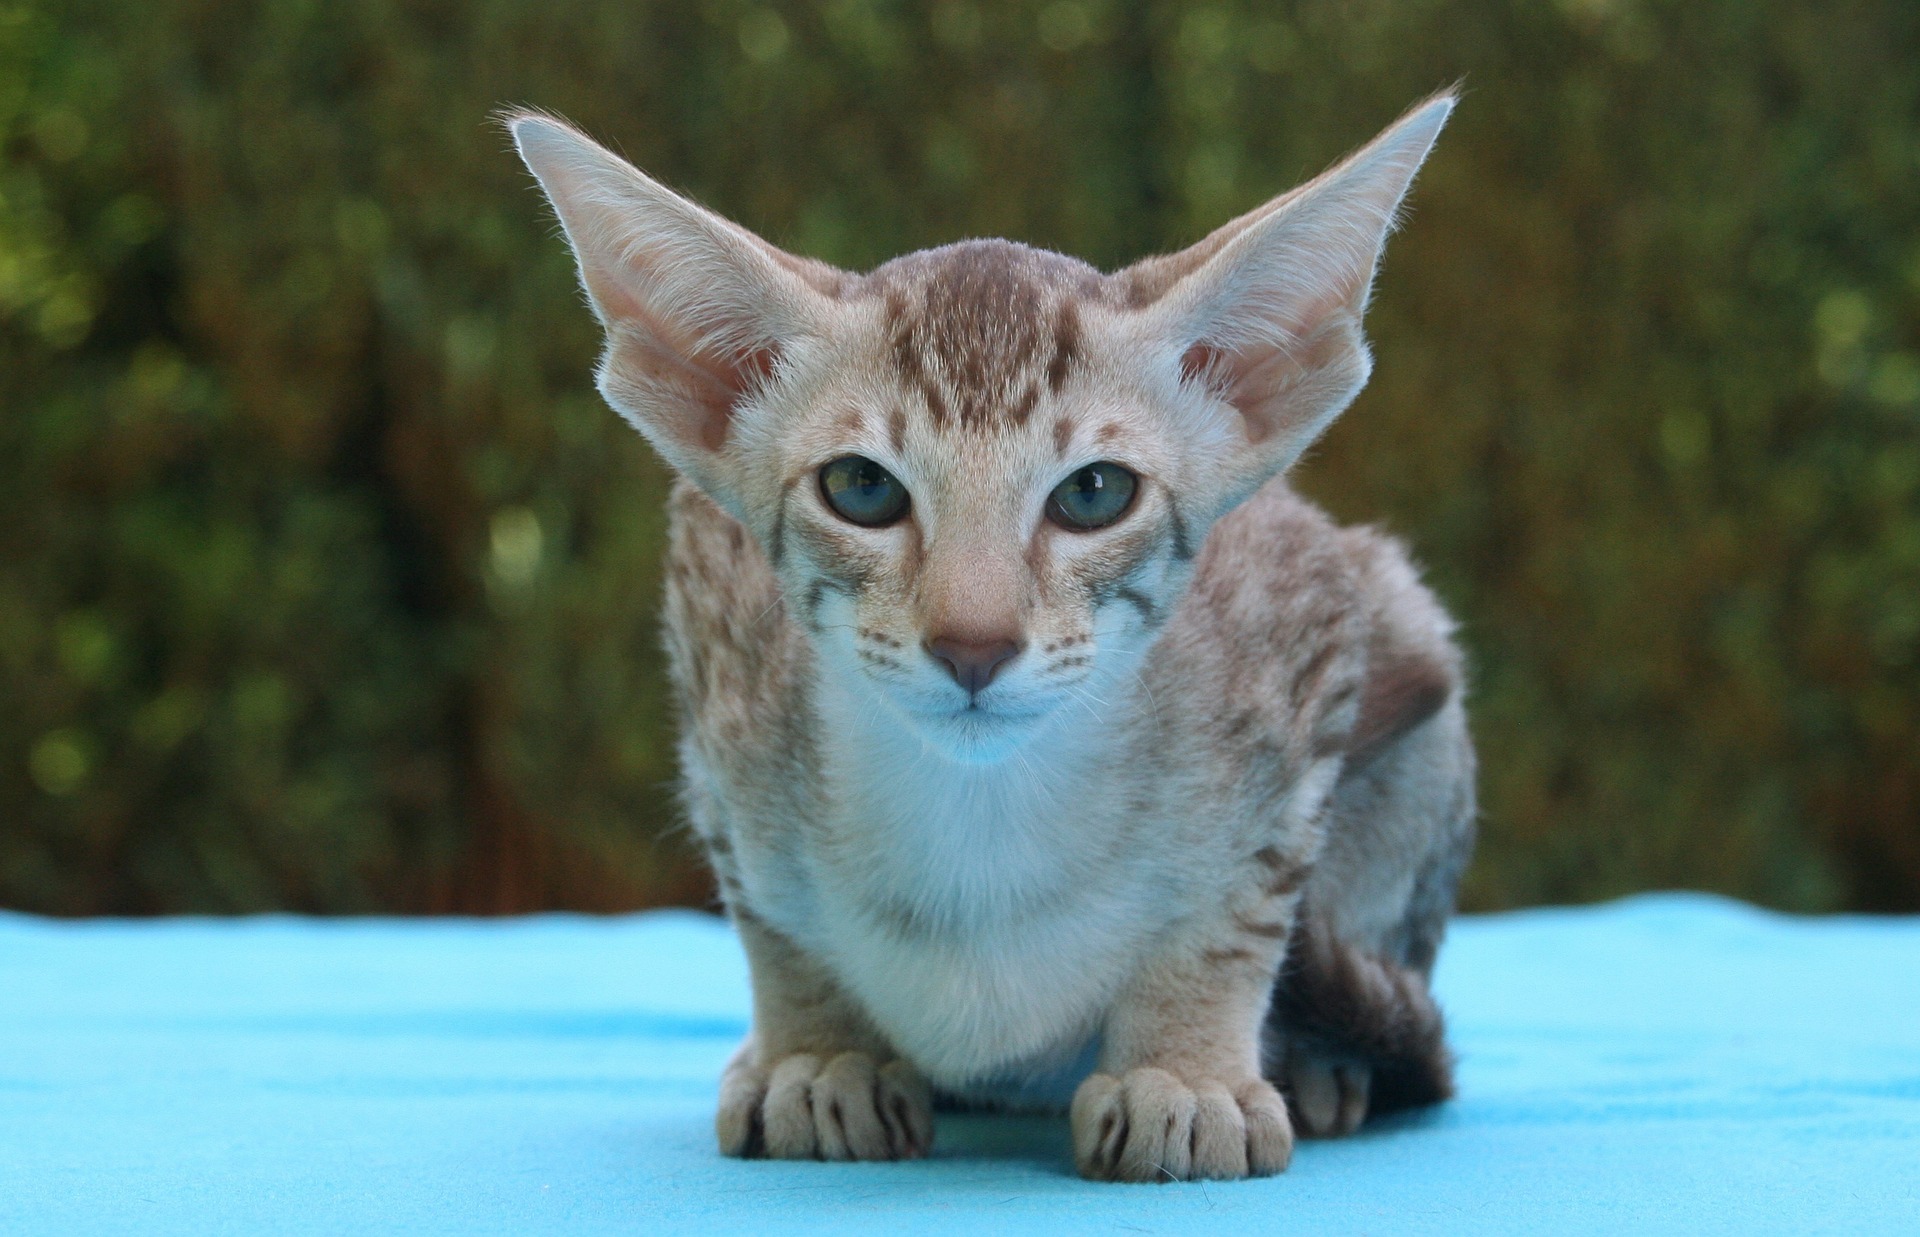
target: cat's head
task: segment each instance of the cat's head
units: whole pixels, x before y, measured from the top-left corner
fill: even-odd
[[[1363,387],[1371,365],[1360,324],[1379,255],[1404,193],[1453,106],[1445,95],[1417,107],[1370,144],[1315,180],[1224,226],[1191,248],[1105,276],[1078,260],[1001,241],[971,241],[910,255],[858,276],[790,255],[654,182],[567,125],[537,114],[509,119],[518,148],[557,210],[608,342],[598,372],[600,391],[663,455],[756,536],[780,578],[791,616],[812,634],[824,675],[882,699],[937,748],[959,759],[996,759],[1072,703],[1097,704],[1109,683],[1127,678],[1179,601],[1210,525],[1295,459]]]

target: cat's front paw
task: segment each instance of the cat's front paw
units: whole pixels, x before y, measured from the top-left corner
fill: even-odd
[[[1293,1138],[1284,1101],[1270,1084],[1258,1078],[1232,1084],[1210,1078],[1188,1082],[1161,1068],[1138,1068],[1121,1075],[1094,1074],[1081,1084],[1072,1103],[1070,1121],[1077,1168],[1088,1179],[1119,1181],[1171,1181],[1204,1178],[1222,1179],[1273,1175],[1285,1169],[1291,1157]]]
[[[722,1080],[716,1127],[723,1155],[785,1159],[890,1160],[920,1158],[930,1150],[933,1134],[930,1088],[913,1067],[899,1059],[880,1066],[864,1053],[848,1052],[828,1058],[811,1054],[790,1055],[765,1068],[744,1051],[728,1068]]]

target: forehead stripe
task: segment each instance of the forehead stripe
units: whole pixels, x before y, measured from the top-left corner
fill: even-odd
[[[1068,298],[1062,301],[1056,317],[1054,333],[1054,354],[1047,371],[1047,382],[1051,391],[1058,394],[1078,356],[1079,344],[1079,313],[1076,299]]]
[[[885,312],[896,366],[904,382],[918,390],[926,403],[930,416],[936,425],[943,425],[947,418],[946,404],[940,392],[923,365],[921,347],[917,340],[916,322],[902,294],[890,288],[885,299]]]
[[[883,266],[869,277],[873,289],[884,297],[885,328],[901,382],[922,395],[935,426],[977,429],[1025,425],[1046,392],[1059,392],[1079,360],[1081,347],[1080,297],[1101,295],[1103,277],[1082,262],[1004,241],[972,241],[907,256]]]

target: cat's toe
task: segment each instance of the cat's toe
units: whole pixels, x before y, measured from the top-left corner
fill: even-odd
[[[880,1068],[865,1054],[848,1052],[833,1058],[815,1080],[811,1097],[820,1157],[829,1160],[886,1160],[914,1158],[924,1155],[932,1140],[930,1091],[914,1070],[899,1060]]]
[[[1274,1176],[1287,1168],[1292,1156],[1294,1137],[1285,1102],[1275,1088],[1264,1079],[1254,1079],[1242,1085],[1235,1094],[1245,1125],[1249,1176]]]
[[[1092,1179],[1142,1182],[1272,1175],[1284,1169],[1291,1155],[1292,1137],[1283,1101],[1268,1083],[1254,1079],[1235,1090],[1218,1081],[1206,1080],[1191,1086],[1166,1070],[1143,1068],[1130,1071],[1120,1078],[1098,1073],[1083,1083],[1075,1098],[1070,1119],[1080,1173]]]
[[[934,1138],[932,1096],[929,1084],[912,1065],[901,1059],[882,1066],[878,1073],[877,1096],[880,1119],[886,1128],[892,1156],[907,1159],[924,1157],[930,1151]]]
[[[716,1130],[721,1154],[734,1157],[749,1158],[765,1154],[762,1113],[768,1089],[768,1076],[753,1063],[750,1050],[742,1050],[728,1065],[721,1080],[719,1104],[716,1114]]]
[[[765,1155],[778,1159],[818,1159],[820,1149],[812,1103],[813,1085],[823,1066],[820,1058],[810,1054],[796,1054],[782,1059],[771,1072],[762,1113],[762,1121]]]
[[[1292,1111],[1304,1135],[1318,1138],[1347,1136],[1356,1131],[1365,1119],[1369,1106],[1371,1071],[1366,1065],[1334,1062],[1319,1057],[1300,1055],[1289,1060],[1288,1081]]]
[[[815,1079],[810,1097],[819,1153],[825,1160],[866,1160],[890,1158],[888,1133],[880,1119],[877,1098],[877,1070],[872,1060],[862,1054],[849,1052],[834,1057]]]
[[[1205,1082],[1194,1086],[1195,1108],[1190,1138],[1189,1173],[1194,1178],[1235,1179],[1249,1174],[1248,1127],[1236,1097],[1223,1083]]]

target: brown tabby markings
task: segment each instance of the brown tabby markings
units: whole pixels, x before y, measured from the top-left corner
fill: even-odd
[[[1282,897],[1297,891],[1306,878],[1309,870],[1306,866],[1290,861],[1272,846],[1265,846],[1255,852],[1253,858],[1268,870],[1269,878],[1263,890],[1270,897]]]
[[[1054,329],[1054,354],[1047,371],[1047,385],[1052,394],[1059,394],[1071,368],[1078,358],[1079,346],[1079,312],[1076,300],[1068,298],[1061,303],[1056,315]]]
[[[1186,521],[1182,513],[1178,499],[1169,495],[1168,506],[1172,551],[1176,560],[1183,562],[1191,560],[1194,555],[1194,550]]]
[[[1284,938],[1290,930],[1288,924],[1257,921],[1243,915],[1235,915],[1236,925],[1249,934],[1275,940]]]
[[[1426,980],[1472,837],[1473,762],[1450,623],[1390,538],[1333,525],[1279,476],[1359,391],[1371,363],[1359,323],[1393,214],[1452,105],[1441,97],[1302,190],[1277,198],[1184,251],[1104,277],[1079,261],[1002,241],[966,241],[853,276],[780,251],[666,190],[561,123],[525,114],[512,121],[518,146],[555,204],[608,337],[599,388],[687,478],[672,496],[666,635],[681,718],[685,801],[752,966],[754,1028],[723,1077],[715,1132],[728,1155],[885,1160],[926,1154],[933,1137],[929,1080],[978,1100],[1097,1044],[1099,1065],[1075,1090],[1068,1120],[1078,1166],[1088,1177],[1137,1180],[1266,1175],[1286,1167],[1293,1132],[1350,1133],[1370,1108],[1445,1095],[1450,1065]],[[1039,514],[1060,469],[1103,456],[1139,474],[1139,507],[1106,529],[1069,532]],[[836,517],[814,481],[829,454],[878,453],[913,495],[907,516],[880,529]],[[985,687],[949,657],[1012,646],[1005,672]]]
[[[902,379],[922,396],[936,429],[955,425],[973,432],[1026,424],[1044,389],[1057,394],[1080,359],[1078,295],[1099,296],[1104,280],[1093,268],[1069,258],[997,239],[959,243],[893,260],[868,277],[868,288],[882,296],[887,335]]]

